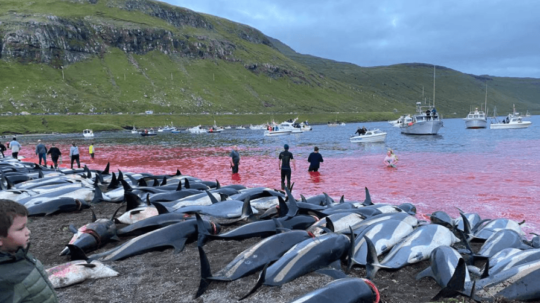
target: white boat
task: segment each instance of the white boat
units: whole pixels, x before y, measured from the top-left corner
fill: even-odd
[[[513,113],[508,114],[506,118],[501,121],[498,121],[495,117],[494,120],[495,122],[491,121],[493,122],[490,124],[490,129],[514,129],[527,128],[532,125],[532,121],[525,121],[519,113],[515,111],[515,104]],[[495,111],[494,114],[496,114]]]
[[[474,111],[469,112],[469,113],[466,118],[462,119],[465,121],[466,127],[466,128],[471,129],[473,129],[486,128],[487,124],[487,116],[485,112],[480,110],[479,111],[477,107]]]
[[[386,138],[387,133],[379,130],[380,129],[375,129],[371,130],[367,130],[365,134],[350,137],[350,141],[356,143],[361,142],[359,143],[366,142],[384,142]]]
[[[90,129],[86,129],[84,130],[83,131],[83,136],[86,138],[93,138],[94,136],[94,134],[92,130]]]
[[[208,129],[208,133],[220,133],[224,131],[224,128],[222,127],[217,126],[215,119],[214,121],[214,125]]]
[[[435,65],[434,67],[434,74],[433,105],[423,106],[421,102],[416,102],[416,114],[411,117],[413,121],[407,122],[403,121],[399,126],[402,134],[417,135],[436,135],[440,129],[443,125],[443,120],[442,122],[441,116],[435,109]]]
[[[299,124],[295,123],[298,118],[293,119],[295,120],[290,120],[282,122],[279,126],[278,125],[279,130],[288,130],[293,134],[303,133],[303,131],[300,127]],[[298,127],[295,126],[298,125]]]
[[[400,124],[403,123],[408,123],[412,121],[410,114],[406,115],[404,115],[400,116],[397,120],[389,121],[387,122],[391,124],[392,124],[393,127],[400,127]]]
[[[231,126],[225,126],[224,129],[231,129]]]
[[[238,126],[234,129],[241,130],[247,129],[246,128],[242,126]]]
[[[201,127],[201,125],[196,126],[191,128],[188,128],[187,131],[191,133],[196,134],[206,133],[207,131],[206,129]]]
[[[134,125],[131,131],[132,134],[139,134],[139,132],[135,127]]]
[[[312,131],[312,127],[307,123],[307,121],[303,122],[302,121],[299,125],[299,128],[303,131],[301,132]]]
[[[276,129],[278,130],[265,130],[264,135],[265,136],[275,136],[290,135],[292,131],[288,130]]]
[[[472,109],[464,120],[466,125],[466,128],[471,129],[487,128],[487,113],[484,112],[476,108],[473,112]],[[485,103],[485,107],[487,111],[487,84],[486,82]]]

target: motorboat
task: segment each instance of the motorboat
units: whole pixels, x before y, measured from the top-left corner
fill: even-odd
[[[462,119],[465,121],[466,127],[466,128],[471,129],[487,128],[487,116],[485,112],[480,110],[479,111],[477,107],[474,111],[470,111],[466,118]]]
[[[83,137],[86,138],[93,138],[94,136],[94,134],[92,130],[90,129],[86,129],[84,130],[83,131]]]
[[[515,111],[515,104],[513,113],[508,114],[506,118],[501,121],[498,121],[495,116],[494,119],[490,125],[490,129],[512,129],[527,128],[532,125],[532,121],[525,121],[519,113]]]
[[[389,121],[388,122],[394,127],[400,127],[400,124],[404,123],[408,123],[412,121],[412,118],[410,114],[406,114],[408,115],[403,115],[398,118],[397,120]]]
[[[233,127],[229,126],[225,126],[224,129],[230,129]]]
[[[275,130],[274,129],[270,130],[265,130],[264,132],[264,136],[275,136],[290,135],[291,133],[291,131],[290,130],[286,130],[280,129],[279,128]]]
[[[207,131],[206,129],[201,127],[201,125],[196,126],[191,128],[188,128],[187,131],[191,133],[196,134],[206,133]]]
[[[211,127],[210,127],[207,132],[210,133],[220,133],[224,131],[224,128],[215,126]]]
[[[386,138],[387,133],[382,131],[378,129],[373,129],[371,130],[367,130],[365,134],[350,137],[350,141],[353,142],[357,143],[368,142],[384,142]]]
[[[312,131],[312,127],[309,125],[307,121],[303,122],[302,122],[298,124],[298,127],[303,131],[301,132]],[[296,125],[295,126],[296,128]]]
[[[140,135],[144,137],[149,136],[156,136],[157,134],[153,129],[147,130],[149,129],[145,129],[145,130],[140,132]]]
[[[433,95],[433,105],[422,106],[422,102],[416,102],[416,114],[411,116],[412,120],[410,122],[402,121],[399,125],[402,134],[415,135],[436,135],[443,126],[443,122],[440,114],[436,111],[435,106],[435,67],[434,65],[433,82],[434,86]]]
[[[139,132],[135,127],[134,125],[131,131],[132,134],[139,134]]]
[[[240,126],[235,127],[236,130],[242,130],[246,129],[246,128],[240,125]]]
[[[407,123],[405,120],[399,125],[402,134],[417,135],[436,135],[442,126],[443,126],[443,122],[440,116],[436,111],[433,106],[422,106],[420,101],[416,103],[417,110],[417,114],[411,116],[411,121]]]
[[[293,119],[295,120],[290,120],[282,122],[282,123],[277,126],[279,130],[288,130],[293,134],[303,133],[303,131],[300,126],[300,125],[296,123],[296,121],[298,118]]]

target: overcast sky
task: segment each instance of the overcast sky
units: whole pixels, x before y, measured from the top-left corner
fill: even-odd
[[[400,1],[376,0],[168,0],[164,2],[224,18],[254,27],[268,36],[278,39],[299,53],[308,54],[333,60],[353,63],[364,67],[388,65],[402,63],[423,63],[441,65],[461,72],[478,75],[540,78],[540,1],[534,0],[483,1],[471,0],[408,0]]]

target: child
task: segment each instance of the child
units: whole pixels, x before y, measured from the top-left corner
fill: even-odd
[[[387,156],[384,158],[383,163],[388,167],[396,167],[395,164],[397,164],[398,160],[396,155],[394,154],[393,150],[389,149],[387,152]]]
[[[54,289],[49,280],[41,262],[33,257],[28,251],[30,242],[29,241],[30,232],[27,226],[27,209],[22,205],[16,202],[10,200],[0,199],[0,302],[58,302]]]

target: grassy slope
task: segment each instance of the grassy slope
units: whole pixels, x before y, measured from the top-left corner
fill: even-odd
[[[151,109],[156,112],[189,113],[289,113],[368,112],[385,113],[382,121],[414,110],[414,102],[421,100],[423,86],[427,100],[432,99],[433,67],[421,64],[408,64],[370,68],[363,68],[350,64],[298,54],[278,41],[271,39],[277,50],[265,45],[250,43],[239,38],[238,31],[245,30],[246,26],[213,16],[202,15],[215,28],[211,31],[192,27],[176,28],[165,21],[139,12],[130,12],[106,6],[106,1],[100,1],[95,5],[53,0],[27,1],[3,0],[0,15],[2,26],[12,29],[30,20],[48,23],[46,16],[51,15],[77,20],[84,18],[100,24],[112,24],[119,28],[167,30],[189,42],[208,43],[212,40],[231,42],[237,47],[233,56],[241,62],[210,59],[196,59],[154,51],[141,55],[129,54],[111,46],[103,56],[65,66],[63,71],[44,64],[22,64],[12,61],[0,60],[0,72],[2,76],[2,86],[0,92],[0,112],[113,112],[138,113]],[[540,80],[490,77],[476,77],[440,67],[437,71],[437,107],[442,114],[449,117],[465,115],[469,108],[483,104],[486,78],[488,83],[488,106],[496,105],[500,114],[511,110],[512,103],[516,103],[519,110],[530,110],[532,114],[540,112],[538,100]],[[88,120],[66,118],[55,128],[55,123],[50,124],[48,129],[41,128],[41,117],[23,117],[29,124],[18,126],[12,124],[1,131],[29,132],[50,131],[77,131],[88,126]],[[287,70],[288,74],[282,77],[251,72],[243,64],[269,64]],[[133,123],[117,116],[101,116],[95,130],[112,129]],[[267,120],[246,122],[244,118],[232,120],[223,124],[261,123]],[[319,122],[330,121],[333,114],[320,116]],[[147,121],[149,126],[163,125],[164,121]],[[188,126],[181,115],[177,123]],[[355,120],[374,120],[365,115]],[[196,36],[204,36],[206,40],[198,41]],[[199,121],[204,125],[212,122]],[[32,130],[28,125],[36,125]]]

